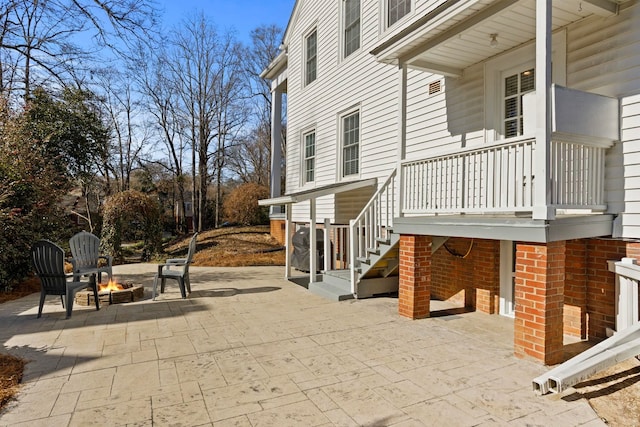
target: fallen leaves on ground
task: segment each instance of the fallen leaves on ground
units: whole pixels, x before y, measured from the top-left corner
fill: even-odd
[[[6,404],[18,391],[25,363],[23,359],[9,355],[0,354],[0,408],[3,408]]]
[[[284,247],[270,235],[270,226],[252,226],[250,227],[233,227],[210,230],[199,233],[197,240],[197,247],[192,266],[219,266],[224,267],[285,265],[285,254]],[[190,236],[186,236],[164,248],[168,257],[182,257],[186,255]]]

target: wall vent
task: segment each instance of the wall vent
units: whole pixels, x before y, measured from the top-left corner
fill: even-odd
[[[442,91],[442,87],[441,80],[438,80],[433,82],[429,83],[428,90],[429,95],[433,95],[441,92]]]

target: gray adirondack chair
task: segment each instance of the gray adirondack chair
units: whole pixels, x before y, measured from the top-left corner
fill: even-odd
[[[74,281],[79,281],[81,276],[97,273],[98,283],[102,283],[102,272],[107,273],[110,281],[112,278],[112,265],[113,257],[100,254],[100,239],[91,233],[83,231],[73,235],[69,242],[72,258],[69,260],[73,267]],[[101,266],[98,264],[101,259],[105,260],[106,264]]]
[[[41,282],[41,293],[37,318],[40,318],[45,300],[46,295],[60,295],[63,307],[66,308],[66,318],[71,317],[75,295],[78,291],[89,287],[93,290],[96,307],[99,311],[99,303],[98,292],[95,275],[91,275],[89,282],[74,281],[70,282],[68,280],[72,275],[65,274],[64,267],[65,254],[61,248],[52,242],[47,240],[41,240],[32,245],[32,259],[35,270]]]
[[[192,262],[193,256],[196,250],[196,241],[198,233],[195,233],[191,239],[189,246],[188,253],[186,258],[179,258],[167,259],[164,264],[158,265],[158,271],[154,280],[152,295],[152,300],[155,300],[157,291],[157,285],[159,280],[161,282],[160,293],[164,293],[165,283],[166,279],[172,279],[177,281],[179,286],[182,298],[186,299],[186,292],[191,293],[191,290],[189,274],[189,266]],[[180,267],[172,271],[171,267]]]

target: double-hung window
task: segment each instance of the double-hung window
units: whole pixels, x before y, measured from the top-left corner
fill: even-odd
[[[303,178],[305,183],[313,182],[315,179],[315,166],[316,144],[316,135],[314,130],[303,135],[304,147],[304,157],[303,161],[304,169]]]
[[[343,35],[344,41],[343,54],[345,59],[347,57],[360,48],[360,0],[343,0],[344,10],[343,12],[344,16],[344,31]]]
[[[503,73],[503,82],[504,86],[503,99],[503,126],[502,131],[505,138],[519,136],[523,134],[523,95],[535,90],[535,72],[534,68],[527,68],[527,69]]]
[[[342,176],[344,177],[352,175],[357,175],[359,171],[360,119],[360,115],[359,111],[357,111],[342,117]]]
[[[387,3],[387,27],[390,27],[402,18],[411,12],[411,4],[412,0],[385,0]]]
[[[315,29],[305,37],[305,75],[304,77],[305,85],[309,84],[316,80],[317,74],[317,29]]]

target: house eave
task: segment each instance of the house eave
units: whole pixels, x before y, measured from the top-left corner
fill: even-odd
[[[325,196],[359,189],[367,187],[372,187],[377,185],[377,178],[370,178],[362,180],[336,183],[320,187],[294,192],[283,196],[267,199],[259,200],[258,205],[263,206],[282,205],[293,204]]]
[[[287,54],[284,48],[269,65],[260,75],[261,78],[270,80],[274,80],[281,74],[283,70],[287,68]]]
[[[614,215],[602,214],[592,215],[570,215],[559,217],[554,220],[537,220],[515,216],[453,215],[410,217],[394,218],[393,233],[403,234],[422,235],[520,241],[539,243],[546,243],[558,241],[612,236]]]

